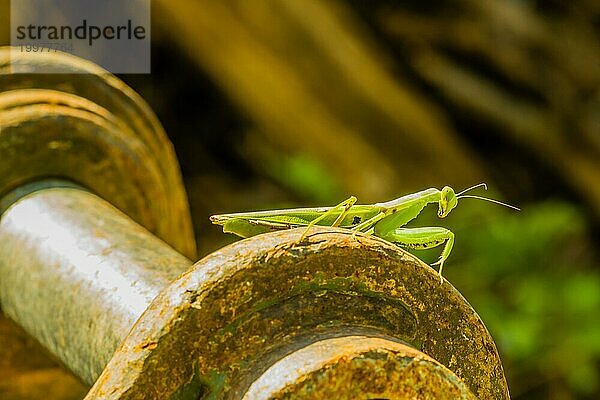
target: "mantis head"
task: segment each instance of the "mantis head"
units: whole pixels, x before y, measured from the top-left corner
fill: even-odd
[[[447,216],[458,204],[458,200],[457,196],[452,188],[448,186],[446,186],[442,189],[439,203],[438,216],[439,218],[443,218]]]
[[[449,214],[451,210],[456,207],[460,198],[473,198],[494,203],[517,210],[521,210],[519,208],[496,200],[484,197],[463,194],[475,188],[482,187],[487,191],[487,186],[485,183],[481,183],[464,190],[456,194],[450,186],[446,186],[442,189],[439,204],[438,217],[443,218]]]

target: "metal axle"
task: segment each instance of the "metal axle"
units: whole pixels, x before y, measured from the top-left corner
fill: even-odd
[[[108,203],[87,191],[71,188],[52,188],[36,191],[20,199],[5,211],[0,220],[0,300],[3,312],[18,322],[76,374],[90,385],[96,380],[135,322],[165,286],[190,267],[193,263]]]

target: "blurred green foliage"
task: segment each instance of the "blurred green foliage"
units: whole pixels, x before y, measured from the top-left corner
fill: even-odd
[[[295,193],[301,198],[319,202],[325,202],[330,201],[336,197],[341,191],[340,185],[338,185],[334,177],[330,174],[325,166],[316,159],[307,154],[303,153],[294,154],[290,156],[286,156],[280,153],[272,152],[264,160],[262,167],[262,172],[277,182],[282,187]]]
[[[419,223],[449,226],[456,234],[456,245],[445,270],[447,279],[460,290],[481,316],[495,339],[502,357],[512,394],[516,398],[559,398],[566,399],[592,396],[600,388],[600,274],[593,267],[593,246],[589,239],[588,227],[581,210],[568,202],[548,200],[540,203],[526,204],[521,212],[514,212],[476,201],[463,201],[446,221],[436,221],[428,215]],[[440,251],[414,252],[428,262],[434,261]],[[548,387],[559,388],[553,395],[547,393]]]

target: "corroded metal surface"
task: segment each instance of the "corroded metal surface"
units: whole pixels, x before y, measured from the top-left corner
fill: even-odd
[[[60,52],[42,53],[25,53],[5,47],[0,49],[0,197],[24,183],[48,177],[70,179],[85,186],[107,200],[188,257],[194,259],[196,251],[188,206],[177,162],[170,142],[156,118],[144,101],[120,80],[92,63]],[[45,71],[54,70],[56,74],[10,74],[11,63],[35,73],[42,64]]]
[[[310,400],[329,399],[343,400],[370,399],[414,399],[419,398],[465,400],[475,400],[476,398],[456,375],[431,358],[420,352],[403,344],[384,339],[359,336],[349,336],[329,339],[317,342],[288,355],[270,367],[255,381],[244,395],[243,400],[296,399]]]
[[[109,204],[92,194],[81,190],[69,188],[53,188],[38,191],[21,198],[4,213],[0,220],[0,303],[4,312],[22,326],[83,380],[90,384],[95,381],[131,327],[162,288],[188,268],[193,263]]]
[[[200,392],[211,392],[215,398],[230,399],[240,398],[271,365],[293,352],[324,339],[350,335],[388,338],[406,343],[437,360],[457,375],[479,399],[508,399],[508,392],[500,360],[493,341],[481,320],[456,289],[446,282],[441,286],[438,276],[430,267],[393,245],[373,237],[358,236],[354,239],[349,231],[318,228],[305,242],[297,243],[302,231],[294,230],[271,233],[237,242],[206,257],[162,291],[138,321],[88,395],[87,399],[128,399],[193,398]]]

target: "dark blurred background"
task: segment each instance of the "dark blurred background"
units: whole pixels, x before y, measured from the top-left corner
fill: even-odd
[[[236,239],[208,223],[209,214],[298,206],[335,205],[353,193],[363,203],[382,201],[429,187],[449,185],[458,190],[485,181],[491,188],[485,195],[519,206],[521,213],[468,198],[443,222],[435,218],[435,207],[425,209],[413,226],[443,225],[456,232],[456,246],[445,267],[445,275],[478,311],[498,344],[513,399],[600,399],[600,100],[600,2],[596,0],[559,1],[507,0],[405,1],[377,0],[288,0],[284,1],[156,0],[152,3],[152,74],[119,76],[149,101],[176,147],[188,193],[201,257]],[[440,249],[415,253],[429,263],[438,257]]]

